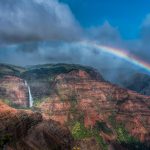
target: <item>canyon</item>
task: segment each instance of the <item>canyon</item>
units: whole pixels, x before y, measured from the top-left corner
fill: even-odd
[[[14,66],[4,65],[0,65],[0,91],[1,107],[0,116],[0,122],[2,122],[1,129],[2,135],[7,135],[4,123],[8,126],[7,129],[15,129],[8,132],[14,137],[13,143],[7,140],[3,146],[12,147],[12,143],[17,145],[16,149],[19,149],[22,144],[26,149],[26,146],[32,149],[42,149],[41,146],[45,149],[60,149],[57,147],[62,147],[62,149],[75,149],[79,148],[83,150],[98,150],[113,149],[117,150],[122,149],[130,150],[131,149],[148,150],[150,141],[150,97],[142,95],[133,91],[120,87],[107,81],[94,69],[90,67],[70,64],[55,64],[32,66],[26,68],[22,68]],[[26,120],[18,119],[22,127],[23,131],[17,130],[15,125],[11,123],[15,120],[14,116],[18,118],[18,117],[26,116]],[[51,139],[59,146],[53,147],[52,143],[46,139]],[[30,119],[35,123],[32,128],[28,122]],[[3,121],[3,117],[8,117],[8,122]],[[21,140],[15,136],[21,133]],[[62,140],[62,136],[66,136],[66,139]],[[30,104],[33,97],[33,105]],[[37,133],[40,137],[37,139]]]
[[[46,149],[44,150],[53,149],[63,149],[71,149],[72,137],[68,129],[62,126],[56,122],[54,121],[45,119],[40,113],[33,113],[32,111],[28,110],[19,110],[12,108],[5,104],[0,99],[0,149],[11,150],[23,150],[27,149],[38,150]]]

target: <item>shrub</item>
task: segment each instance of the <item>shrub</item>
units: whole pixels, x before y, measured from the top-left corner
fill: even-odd
[[[34,101],[33,105],[36,107],[40,106],[40,105],[42,101],[39,99],[34,99]]]
[[[139,140],[129,134],[127,130],[125,129],[125,125],[122,123],[117,123],[115,118],[115,114],[111,114],[113,115],[109,116],[109,121],[113,127],[117,135],[117,141],[120,143],[127,143],[125,144],[133,143],[137,143],[138,141]]]
[[[107,144],[99,134],[99,131],[96,129],[92,129],[90,130],[85,128],[83,124],[79,122],[76,122],[73,127],[71,133],[72,131],[72,134],[74,138],[74,139],[79,140],[90,137],[94,137],[96,140],[101,146],[103,150],[107,150],[108,149],[108,145]]]
[[[95,127],[98,131],[102,131],[107,134],[111,134],[112,132],[110,128],[108,128],[107,124],[104,122],[97,121]]]
[[[123,124],[119,124],[116,129],[117,137],[118,142],[120,143],[124,142],[125,143],[130,143],[137,142],[137,139],[130,135],[126,130]]]
[[[99,134],[99,131],[97,130],[93,130],[92,133],[96,140],[100,145],[102,149],[103,150],[108,150],[108,145],[107,144]]]
[[[76,122],[72,129],[72,131],[71,131],[74,138],[77,139],[83,139],[87,137],[90,137],[91,135],[90,131],[84,127],[84,125],[79,122]]]
[[[73,147],[73,149],[71,150],[81,150],[80,147],[75,147],[77,146]]]
[[[12,101],[8,99],[3,99],[3,102],[8,105],[11,106],[12,105]]]

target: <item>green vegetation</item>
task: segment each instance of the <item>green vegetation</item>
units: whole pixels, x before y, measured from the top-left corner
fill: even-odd
[[[0,74],[0,78],[6,75],[20,76],[22,72],[23,73],[25,70],[25,68],[12,65],[8,64],[0,64],[0,71],[1,69]]]
[[[6,104],[10,106],[12,106],[12,101],[11,101],[8,99],[6,99],[2,98],[2,101]]]
[[[95,138],[97,141],[101,146],[103,150],[108,150],[108,145],[99,134],[100,133],[96,130],[91,131],[94,133],[92,133]]]
[[[74,117],[74,119],[72,120],[70,120],[69,126],[71,126],[71,132],[75,140],[80,140],[93,137],[94,138],[95,138],[98,143],[99,143],[103,150],[107,150],[108,148],[108,146],[100,135],[99,133],[103,130],[104,131],[108,133],[108,132],[110,133],[111,131],[104,122],[97,122],[95,127],[90,129],[86,128],[85,129],[84,122],[84,113],[79,111],[78,110],[76,106],[77,106],[77,97],[75,92],[71,92],[71,95],[69,99],[70,99],[71,105],[70,112]]]
[[[117,128],[115,130],[117,134],[117,139],[119,143],[123,143],[122,142],[126,143],[130,143],[137,142],[137,139],[130,135],[126,130],[123,124],[119,124],[118,126],[117,124]]]
[[[102,131],[107,134],[111,134],[112,132],[110,128],[108,128],[107,124],[104,122],[97,121],[95,127],[95,129],[99,130],[97,131]]]
[[[120,143],[125,142],[123,143],[128,143],[137,142],[137,139],[130,135],[125,128],[125,125],[122,123],[117,123],[115,118],[115,114],[113,114],[109,117],[109,121],[113,127],[117,135],[117,141]]]
[[[76,107],[76,106],[73,105],[73,108],[71,105],[69,112],[70,110],[70,114],[71,112],[74,116],[75,112],[76,114],[78,110]]]
[[[99,131],[95,129],[89,129],[85,128],[83,123],[77,122],[75,122],[72,128],[71,132],[75,140],[79,140],[91,137],[94,137],[101,146],[103,150],[107,150],[108,148],[107,142],[106,144],[103,139],[99,134]]]
[[[91,137],[91,132],[89,130],[84,127],[84,125],[79,122],[76,122],[72,129],[72,131],[71,131],[74,138],[77,139],[83,139],[89,137]]]
[[[9,105],[12,107],[18,109],[27,109],[27,107],[25,107],[12,103],[14,104]],[[28,109],[29,109],[29,108],[28,107]]]
[[[28,109],[25,107],[21,106],[14,103],[12,103],[14,102],[8,99],[0,98],[2,99],[2,103],[3,102],[9,106],[17,109]]]
[[[42,65],[30,66],[26,68],[21,67],[8,64],[0,64],[0,68],[1,72],[0,73],[0,77],[3,77],[5,75],[9,75],[22,76],[20,77],[27,79],[25,80],[39,79],[43,79],[43,78],[49,81],[52,81],[56,75],[63,73],[67,73],[74,70],[83,70],[87,72],[93,76],[93,72],[94,72],[93,68],[86,66],[79,65],[75,64],[46,64]]]
[[[33,106],[38,107],[41,103],[42,101],[39,99],[34,99],[33,102]]]
[[[147,150],[149,149],[146,144],[142,143],[136,138],[130,135],[126,129],[124,124],[122,123],[118,123],[115,118],[115,113],[114,113],[109,117],[109,121],[114,129],[114,131],[115,131],[117,135],[117,139],[118,143],[122,144],[121,145],[129,150]]]
[[[117,123],[115,117],[115,115],[117,114],[113,113],[109,116],[108,120],[110,124],[114,127],[115,127]]]
[[[118,124],[116,129],[117,137],[117,141],[122,145],[129,150],[148,150],[149,148],[143,143],[142,143],[136,138],[130,135],[126,130],[123,124],[119,124],[119,126]]]
[[[47,81],[48,81],[52,82],[55,77],[56,76],[63,73],[68,73],[74,70],[81,70],[85,71],[91,75],[92,78],[93,76],[97,77],[97,75],[96,71],[92,68],[87,66],[83,66],[75,64],[46,64],[44,65],[40,65],[32,66],[28,67],[26,71],[22,73],[21,72],[21,77],[22,77],[29,81],[35,80],[44,79]]]

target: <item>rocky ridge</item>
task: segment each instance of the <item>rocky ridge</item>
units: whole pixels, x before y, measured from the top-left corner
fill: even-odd
[[[88,145],[89,150],[100,149],[104,150],[109,149],[134,149],[145,150],[149,149],[150,137],[150,97],[139,94],[130,90],[118,87],[118,86],[105,81],[101,75],[95,70],[91,68],[73,65],[57,64],[59,65],[46,65],[32,67],[23,72],[19,75],[13,75],[5,74],[0,80],[0,92],[3,93],[3,98],[10,98],[11,102],[22,105],[27,106],[28,102],[27,88],[23,88],[25,79],[30,85],[34,100],[34,105],[32,108],[33,111],[37,111],[43,114],[44,119],[41,123],[34,126],[33,130],[28,130],[30,134],[25,137],[26,141],[28,141],[28,145],[36,145],[36,141],[40,140],[36,138],[37,131],[41,138],[43,138],[43,130],[53,132],[47,127],[52,126],[44,120],[49,120],[49,118],[58,122],[62,125],[68,126],[75,140],[74,149],[86,147],[87,143],[92,143]],[[17,94],[15,94],[21,92],[23,96],[20,97],[24,99],[19,100]],[[4,86],[6,82],[10,86]],[[96,147],[93,148],[93,142]],[[15,98],[13,99],[11,92]],[[49,133],[46,137],[51,135]]]
[[[121,88],[115,85],[109,83],[102,80],[97,81],[92,79],[89,74],[81,70],[77,71],[73,71],[67,74],[62,74],[58,75],[55,79],[53,87],[55,92],[46,100],[41,103],[38,107],[42,113],[44,113],[52,119],[58,121],[63,124],[67,124],[69,122],[74,122],[74,120],[78,121],[83,123],[86,128],[90,129],[94,128],[99,124],[100,127],[99,134],[107,143],[112,143],[117,140],[118,136],[117,130],[127,130],[122,132],[128,132],[130,136],[135,138],[144,143],[150,143],[150,97],[141,95],[132,91]]]
[[[68,129],[67,128],[62,126],[58,123],[54,121],[47,119],[46,119],[39,113],[33,113],[32,111],[26,110],[17,110],[8,106],[2,102],[0,100],[0,149],[11,150],[43,150],[41,149],[48,150],[62,150],[66,149],[71,150],[73,139]]]

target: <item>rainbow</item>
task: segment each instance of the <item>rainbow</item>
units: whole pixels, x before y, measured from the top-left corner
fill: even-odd
[[[117,48],[115,48],[107,46],[101,45],[95,42],[87,41],[82,41],[81,44],[85,45],[83,46],[94,48],[98,50],[102,51],[106,53],[108,53],[112,55],[116,56],[124,60],[137,66],[149,72],[150,74],[150,64],[141,59],[125,50]]]

